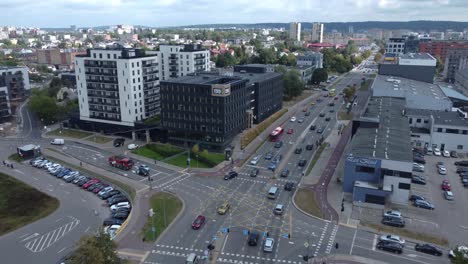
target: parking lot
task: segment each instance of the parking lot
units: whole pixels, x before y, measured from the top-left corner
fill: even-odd
[[[465,208],[468,197],[468,188],[464,188],[462,184],[459,176],[456,172],[457,167],[454,164],[455,161],[464,160],[463,158],[454,158],[439,156],[430,156],[426,155],[425,158],[426,163],[424,172],[413,172],[413,175],[421,175],[426,178],[427,184],[423,185],[411,183],[411,194],[421,195],[434,205],[435,209],[431,210],[415,207],[409,200],[407,206],[395,205],[387,204],[385,209],[357,208],[353,209],[353,218],[360,219],[362,223],[369,223],[381,225],[382,216],[384,211],[396,209],[401,212],[406,223],[404,229],[434,236],[446,238],[449,242],[450,247],[461,244],[465,244],[468,236],[468,223],[465,222],[468,217],[468,212]],[[449,180],[454,197],[454,200],[450,201],[445,199],[441,185],[443,180]],[[443,161],[447,171],[446,175],[438,174],[437,163]]]

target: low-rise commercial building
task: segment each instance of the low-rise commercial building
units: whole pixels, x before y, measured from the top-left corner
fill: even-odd
[[[76,55],[86,54],[86,52],[82,50],[72,49],[36,49],[37,57],[37,62],[40,64],[44,64],[58,68],[73,69]]]
[[[398,55],[404,53],[405,47],[405,43],[406,39],[404,38],[389,38],[386,45],[385,53],[395,54]]]
[[[353,133],[350,149],[345,161],[343,188],[344,192],[352,193],[354,203],[361,205],[365,203],[383,206],[387,202],[398,204],[407,204],[411,186],[412,164],[412,151],[410,141],[410,130],[407,118],[404,113],[406,103],[404,98],[380,97],[370,97],[365,114],[353,121]]]
[[[379,67],[378,71],[380,75],[384,75],[400,77],[411,79],[424,82],[433,83],[434,78],[436,69],[436,59],[427,53],[410,53],[406,54],[401,54],[397,57],[391,57],[394,59],[390,60],[384,59],[379,63]]]

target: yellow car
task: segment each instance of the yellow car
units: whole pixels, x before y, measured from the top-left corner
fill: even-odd
[[[226,214],[230,207],[230,205],[226,202],[223,203],[218,207],[217,212],[218,214],[222,215]]]

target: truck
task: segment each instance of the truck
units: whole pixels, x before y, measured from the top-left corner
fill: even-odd
[[[134,163],[134,161],[128,157],[120,156],[116,155],[118,156],[112,156],[108,158],[108,162],[111,166],[124,170],[129,170],[133,167]]]

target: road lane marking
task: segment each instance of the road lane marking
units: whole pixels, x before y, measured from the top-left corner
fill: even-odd
[[[377,237],[379,236],[375,234],[374,237],[372,246],[372,250],[375,251],[377,242]]]
[[[56,253],[59,254],[67,248],[68,247],[65,247],[63,248],[59,251]]]
[[[73,217],[69,217],[72,221],[65,224],[49,232],[42,235],[42,236],[38,237],[33,240],[26,243],[25,246],[26,248],[35,253],[40,252],[46,249],[52,245],[57,241],[63,237],[69,232],[75,228],[81,221]]]
[[[352,252],[354,245],[357,232],[357,228],[356,228],[354,233],[351,246],[349,255],[352,255]]]
[[[39,235],[39,233],[35,233],[27,237],[20,241],[20,242],[24,242],[25,241],[33,238]],[[20,238],[24,237],[24,235],[21,237]],[[26,235],[28,235],[27,233]]]

